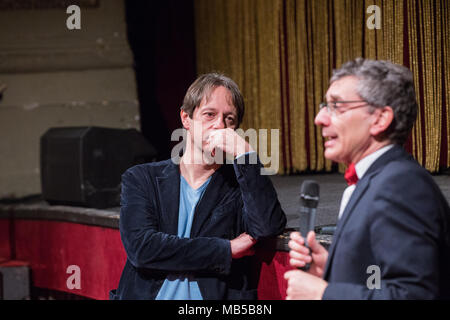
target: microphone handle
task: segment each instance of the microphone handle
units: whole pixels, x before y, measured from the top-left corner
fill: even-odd
[[[310,263],[305,263],[307,264],[303,267],[298,267],[298,269],[306,272],[309,271],[310,267]],[[309,251],[309,255],[311,255],[311,250],[308,246]]]
[[[304,230],[300,230],[301,233],[304,238],[305,244],[305,245],[309,250],[309,255],[311,255],[311,250],[307,241],[307,235],[310,231],[314,231],[315,224],[316,208],[313,208],[301,207],[301,212],[305,214],[307,220],[306,223],[306,229],[302,228],[300,228]],[[307,263],[304,267],[300,267],[297,269],[299,269],[306,272],[310,269],[310,263]]]

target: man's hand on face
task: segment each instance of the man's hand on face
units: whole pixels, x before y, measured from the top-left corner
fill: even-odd
[[[255,251],[253,247],[253,246],[257,241],[249,235],[247,233],[243,233],[234,239],[230,240],[232,256],[233,259],[238,259],[243,257],[246,256],[254,255]]]
[[[217,149],[221,150],[227,154],[231,155],[235,158],[241,155],[253,150],[249,143],[243,138],[237,134],[235,130],[230,128],[224,129],[218,129],[213,131],[209,134],[208,141],[208,151],[210,151],[212,156],[215,156]]]

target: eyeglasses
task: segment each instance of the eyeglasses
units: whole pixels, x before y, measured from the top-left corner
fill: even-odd
[[[360,100],[356,101],[335,101],[327,103],[324,102],[319,104],[320,109],[325,108],[326,108],[328,113],[331,115],[341,114],[349,110],[366,106],[370,105],[365,101],[363,100]],[[359,102],[365,102],[365,104],[353,107],[352,107],[341,109],[342,107],[337,105],[338,103],[341,104],[356,103]]]

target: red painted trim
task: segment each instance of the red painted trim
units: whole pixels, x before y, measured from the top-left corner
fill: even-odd
[[[12,259],[11,253],[10,232],[10,220],[8,219],[0,219],[0,261]]]
[[[31,266],[32,285],[36,287],[60,291],[96,299],[104,300],[109,298],[109,290],[117,288],[126,259],[126,254],[121,242],[119,230],[110,228],[49,220],[0,219],[0,254],[0,260],[7,264],[14,263],[8,260],[11,256],[11,247],[10,234],[14,235],[12,240],[15,245],[15,259]],[[258,295],[260,299],[285,299],[286,283],[283,277],[286,270],[290,269],[287,252],[270,252],[266,250],[259,253],[258,258],[264,260],[261,266],[259,277]],[[80,268],[81,289],[68,289],[67,280],[72,276],[74,272],[67,273],[68,267],[74,264]]]
[[[20,267],[29,266],[29,263],[25,261],[12,260],[8,260],[6,261],[0,261],[0,267],[7,267],[5,268],[12,267]]]
[[[64,222],[37,220],[15,220],[15,233],[16,259],[24,261],[28,261],[31,265],[33,286],[46,288],[84,296],[95,299],[109,299],[109,290],[117,287],[126,259],[126,255],[121,242],[118,228],[114,229]],[[77,265],[80,269],[81,289],[68,289],[66,282],[73,273],[65,273],[70,265]]]

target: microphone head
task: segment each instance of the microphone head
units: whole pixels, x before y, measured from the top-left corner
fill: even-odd
[[[301,188],[300,195],[301,201],[303,206],[310,208],[317,208],[318,203],[319,199],[319,195],[320,189],[319,185],[316,181],[312,180],[306,180],[302,183]]]

